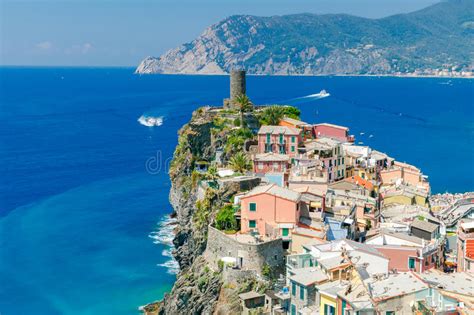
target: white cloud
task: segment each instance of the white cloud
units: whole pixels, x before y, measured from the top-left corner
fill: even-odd
[[[82,47],[81,51],[83,54],[87,54],[92,48],[93,50],[93,48],[92,44],[88,43],[86,43],[82,45]]]
[[[53,46],[52,42],[48,41],[44,41],[37,43],[35,46],[37,49],[45,51],[50,50]]]

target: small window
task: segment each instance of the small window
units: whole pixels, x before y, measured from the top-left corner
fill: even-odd
[[[291,315],[296,315],[296,306],[293,304],[291,304]]]
[[[291,137],[291,142],[294,143],[295,143],[296,139],[296,137],[294,136]]]
[[[254,220],[250,220],[249,223],[249,228],[255,228],[256,226],[256,221]]]
[[[270,135],[270,133],[267,133],[266,136],[266,142],[269,143],[270,143],[270,138],[271,140]]]
[[[280,133],[279,138],[280,143],[283,143],[283,134],[281,134]]]
[[[302,286],[300,286],[300,300],[304,300],[304,298],[305,288]]]
[[[293,282],[291,282],[292,286],[292,295],[295,296],[296,294],[296,284]]]
[[[342,159],[342,164],[344,164],[344,156]]]
[[[415,259],[413,258],[409,258],[409,269],[415,269]]]
[[[288,236],[289,234],[289,229],[287,228],[282,228],[282,236]]]
[[[295,146],[291,146],[291,152],[295,152]]]
[[[256,211],[257,205],[256,207],[256,203],[249,203],[249,211]]]
[[[338,160],[338,165],[342,164],[341,163],[340,157]]]

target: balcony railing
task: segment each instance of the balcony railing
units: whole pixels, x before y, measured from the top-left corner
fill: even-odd
[[[303,268],[312,267],[316,266],[316,262],[315,258],[310,255],[312,254],[306,253],[302,254],[288,255],[287,258],[286,264],[288,269],[298,269]]]

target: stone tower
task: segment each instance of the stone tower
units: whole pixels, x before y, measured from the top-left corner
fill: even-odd
[[[231,70],[230,77],[230,96],[231,102],[235,101],[235,100],[239,95],[246,94],[246,72],[243,70]]]
[[[224,108],[228,109],[235,108],[235,101],[238,96],[244,94],[246,94],[246,74],[245,70],[231,70],[230,75],[230,99],[225,99],[224,102]]]

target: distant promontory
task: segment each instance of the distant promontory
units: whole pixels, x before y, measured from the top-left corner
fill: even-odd
[[[242,15],[231,16],[209,27],[196,39],[169,51],[159,57],[146,57],[136,69],[137,74],[223,74],[236,67],[244,67],[251,74],[294,75],[414,75],[472,77],[474,65],[474,0],[451,0],[442,2],[412,13],[395,15],[379,19],[371,19],[342,14],[301,14],[265,17]]]

